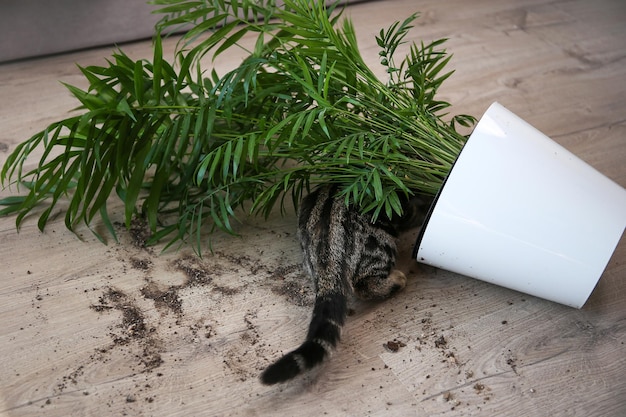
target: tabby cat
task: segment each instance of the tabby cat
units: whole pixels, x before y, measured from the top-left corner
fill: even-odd
[[[401,271],[394,269],[397,254],[396,239],[401,231],[420,225],[431,202],[418,197],[408,198],[402,202],[404,214],[390,219],[380,219],[375,223],[370,222],[371,216],[361,214],[355,207],[346,205],[344,198],[339,196],[337,187],[328,185],[317,189],[303,199],[298,216],[298,235],[304,256],[304,267],[314,280],[316,295],[315,305],[306,340],[301,346],[287,354],[263,371],[260,382],[268,385],[285,382],[323,362],[336,346],[340,338],[340,331],[346,319],[348,297],[352,292],[361,299],[383,299],[404,288],[407,279]]]

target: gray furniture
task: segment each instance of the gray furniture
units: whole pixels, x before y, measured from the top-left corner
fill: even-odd
[[[147,0],[0,0],[0,63],[9,61],[82,49],[150,38],[154,33],[154,25],[162,16],[151,12],[160,7],[147,4]],[[342,3],[356,3],[360,0],[347,0]]]
[[[125,42],[141,39],[150,38],[154,32],[154,25],[161,17],[150,12],[157,7],[147,4],[147,0],[3,0],[0,4],[0,62],[58,53],[92,47]]]

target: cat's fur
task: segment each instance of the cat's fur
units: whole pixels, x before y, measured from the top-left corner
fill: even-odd
[[[285,382],[323,362],[336,346],[347,314],[347,302],[351,292],[363,299],[384,299],[406,286],[406,277],[401,271],[394,269],[397,254],[396,239],[400,232],[421,224],[429,205],[429,200],[416,197],[402,201],[404,216],[395,216],[391,219],[380,219],[375,223],[370,222],[371,216],[361,214],[355,207],[346,205],[343,197],[337,196],[337,186],[322,186],[303,199],[298,216],[298,235],[304,255],[304,267],[314,280],[316,293],[315,305],[305,342],[298,348],[279,359],[262,373],[261,380],[266,385]]]

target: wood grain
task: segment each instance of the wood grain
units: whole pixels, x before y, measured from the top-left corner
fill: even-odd
[[[256,378],[265,365],[303,340],[312,307],[311,285],[300,269],[293,212],[283,218],[276,213],[268,220],[243,218],[240,238],[221,236],[215,241],[216,252],[198,259],[188,248],[163,253],[134,246],[131,235],[120,230],[121,242],[102,246],[85,228],[78,231],[82,240],[64,229],[62,219],[54,220],[44,234],[38,231],[32,218],[16,233],[13,218],[0,218],[0,416],[126,415],[153,416],[315,416],[407,415],[626,416],[626,241],[623,237],[599,284],[583,309],[577,310],[415,263],[409,256],[416,231],[403,238],[400,266],[409,276],[408,288],[392,300],[378,303],[354,302],[342,341],[332,360],[311,376],[286,386],[263,387]],[[354,21],[365,60],[376,66],[378,51],[373,37],[379,30],[419,9],[422,17],[410,35],[416,41],[447,37],[455,73],[441,92],[458,113],[480,114],[496,99],[621,185],[626,186],[626,3],[616,0],[572,0],[476,1],[388,0],[351,5],[346,12]],[[76,104],[58,81],[85,86],[74,64],[101,64],[110,53],[108,48],[0,65],[0,164],[20,141],[67,114]],[[132,57],[150,57],[150,43],[125,44],[123,48]],[[215,64],[220,72],[233,66],[242,58],[231,53]],[[112,204],[114,220],[122,219],[119,204]],[[173,50],[175,38],[165,44],[166,55]],[[396,352],[385,346],[396,341]]]

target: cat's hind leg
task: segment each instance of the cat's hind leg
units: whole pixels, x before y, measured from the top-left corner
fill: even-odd
[[[360,298],[365,299],[384,299],[403,289],[406,285],[407,279],[405,275],[401,270],[394,269],[387,275],[369,275],[358,280],[354,285],[355,294]]]

